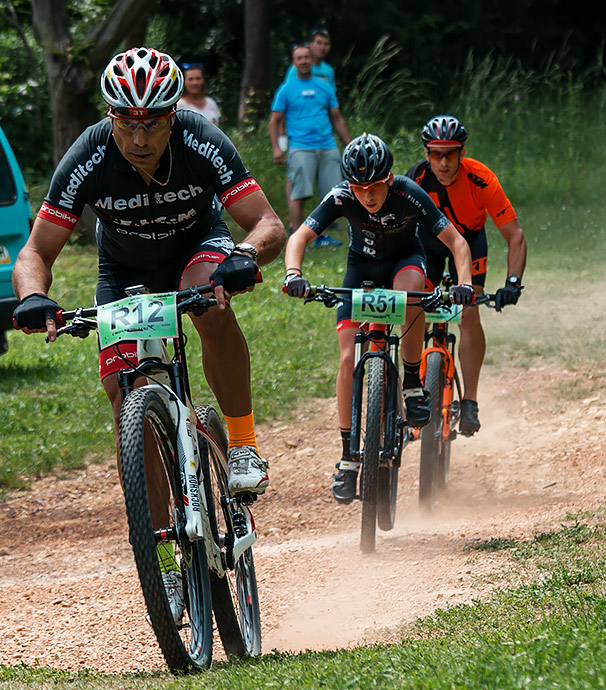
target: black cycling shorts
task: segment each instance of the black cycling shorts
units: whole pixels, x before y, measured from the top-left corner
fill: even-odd
[[[448,247],[431,232],[423,228],[418,231],[427,256],[427,272],[426,289],[431,290],[438,286],[442,280],[447,259],[448,261],[448,270],[453,280],[453,284],[458,284],[457,272],[453,256]],[[485,286],[487,263],[487,241],[486,232],[484,228],[480,230],[461,233],[470,248],[472,263],[472,284],[481,287]]]
[[[151,293],[167,292],[179,289],[183,274],[190,265],[204,261],[219,263],[233,251],[234,242],[224,221],[220,219],[207,233],[193,244],[183,250],[180,256],[167,260],[161,270],[148,270],[134,269],[118,262],[101,250],[99,252],[99,269],[96,293],[96,305],[103,305],[124,298],[126,288],[135,285],[145,285]]]
[[[363,281],[372,281],[376,287],[385,288],[392,288],[395,277],[402,270],[413,268],[426,276],[426,259],[420,242],[410,253],[396,260],[390,258],[379,260],[365,257],[350,251],[348,255],[346,274],[343,283],[343,287],[352,288],[361,288]],[[357,327],[357,323],[351,321],[351,302],[347,300],[340,303],[337,307],[337,331],[347,328]]]

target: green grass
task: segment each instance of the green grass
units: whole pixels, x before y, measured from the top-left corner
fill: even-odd
[[[175,678],[166,672],[108,675],[87,672],[73,673],[24,666],[0,667],[0,686],[15,689],[35,687],[62,688],[113,688],[244,690],[261,688],[410,689],[560,688],[564,690],[605,687],[606,679],[606,641],[603,632],[606,621],[606,525],[603,511],[567,516],[559,528],[535,534],[528,542],[497,535],[480,544],[471,545],[471,551],[506,550],[511,564],[510,578],[526,580],[527,584],[498,591],[490,600],[439,610],[402,628],[400,643],[329,652],[307,652],[299,654],[270,653],[259,659],[230,664],[216,663],[209,672],[195,676]]]

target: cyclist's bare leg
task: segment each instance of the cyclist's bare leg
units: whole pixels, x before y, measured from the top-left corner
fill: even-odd
[[[423,339],[425,323],[423,312],[421,308],[407,306],[405,323],[402,332],[407,334],[403,337],[401,351],[402,361],[412,363],[420,362],[423,346]],[[423,291],[425,283],[425,277],[421,272],[415,269],[403,269],[395,276],[393,287],[397,290]]]
[[[201,317],[192,316],[192,320],[202,342],[202,357],[205,377],[214,394],[223,413],[231,417],[241,417],[250,414],[252,410],[252,404],[250,380],[250,364],[248,346],[232,309],[223,309],[213,308]],[[190,267],[184,274],[181,287],[185,288],[198,284],[208,283],[211,275],[218,265],[214,263],[198,263]]]
[[[352,375],[354,364],[355,335],[358,329],[353,327],[351,328],[344,328],[338,331],[338,339],[340,350],[340,363],[336,388],[339,424],[342,429],[349,429],[351,425],[352,387]]]
[[[479,308],[472,307],[464,310],[460,328],[459,357],[463,382],[463,398],[477,401],[478,388],[480,373],[485,354],[486,346],[485,336],[481,322]],[[479,286],[474,286],[476,293],[480,294],[483,289]]]

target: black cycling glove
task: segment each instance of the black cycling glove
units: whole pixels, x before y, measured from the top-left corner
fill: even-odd
[[[283,283],[283,291],[291,297],[304,298],[308,296],[310,288],[310,284],[308,280],[297,274],[292,273],[286,276]]]
[[[249,287],[253,287],[258,280],[259,269],[255,261],[249,256],[243,254],[233,253],[226,258],[217,268],[210,277],[210,281],[213,287],[221,285],[227,292],[231,294],[244,291]]]
[[[16,329],[26,328],[32,330],[46,329],[46,320],[51,319],[61,322],[56,312],[61,311],[61,307],[53,300],[41,293],[33,293],[24,298],[15,309],[13,313],[13,323]]]
[[[475,300],[475,291],[471,285],[462,284],[450,287],[449,292],[449,296],[451,303],[466,306],[473,304]]]
[[[518,300],[521,295],[522,286],[510,283],[508,278],[504,287],[497,290],[495,297],[495,310],[500,312],[504,306],[517,304]]]

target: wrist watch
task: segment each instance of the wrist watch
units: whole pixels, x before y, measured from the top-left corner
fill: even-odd
[[[520,288],[522,287],[521,284],[521,279],[516,275],[510,275],[506,280],[506,284]]]
[[[256,248],[252,244],[245,242],[240,242],[242,243],[236,244],[233,251],[249,254],[256,263],[258,262],[258,254]]]

